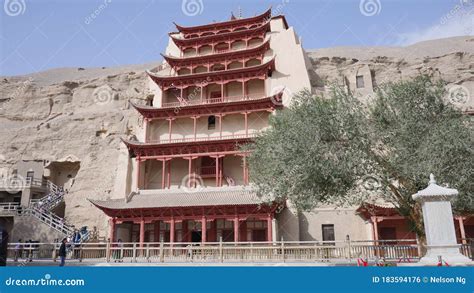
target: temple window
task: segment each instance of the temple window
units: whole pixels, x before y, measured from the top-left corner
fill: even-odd
[[[214,129],[215,129],[216,123],[216,117],[213,115],[212,115],[208,117],[208,128],[209,130]]]

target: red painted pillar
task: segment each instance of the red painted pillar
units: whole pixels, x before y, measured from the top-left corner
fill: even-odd
[[[186,158],[189,160],[188,165],[188,187],[190,187],[191,188],[194,181],[192,178],[192,157],[188,157],[190,158]]]
[[[247,173],[247,168],[246,155],[244,155],[243,158],[243,179],[244,185],[247,185],[248,184]]]
[[[461,240],[463,244],[464,244],[468,243],[466,241],[466,236],[464,224],[464,219],[461,215],[459,218],[458,216],[458,221],[459,225]]]
[[[171,183],[171,160],[172,159],[168,160],[167,176],[167,187],[169,190]]]
[[[378,220],[376,216],[372,216],[374,217],[371,217],[373,228],[373,235],[374,241],[378,241],[379,237],[378,232]]]
[[[143,247],[145,238],[145,222],[143,218],[140,221],[140,230],[139,241],[140,243],[139,242],[140,247]]]
[[[215,173],[216,178],[216,187],[220,186],[219,185],[219,158],[220,157],[216,156],[216,164],[215,162],[216,168],[215,172],[216,174]]]
[[[223,100],[224,96],[224,83],[221,83],[221,100]]]
[[[245,129],[245,135],[248,136],[248,112],[244,112]]]
[[[193,128],[194,140],[196,140],[197,124],[197,118],[199,117],[195,116],[194,116],[192,117],[193,121]]]
[[[220,117],[219,118],[219,128],[220,138],[222,138],[222,114],[220,114],[216,116]]]
[[[144,118],[144,141],[145,143],[148,142],[148,126],[149,122],[147,118]]]
[[[223,162],[224,158],[222,157],[220,158],[221,164],[219,170],[220,174],[219,175],[219,186],[222,186],[223,173],[224,165],[224,160]]]
[[[203,243],[207,242],[207,222],[205,217],[202,217],[201,223],[202,233],[202,241]]]
[[[239,221],[238,216],[235,216],[234,221],[234,242],[238,242],[239,240]]]
[[[242,99],[245,99],[245,82],[246,81],[242,80]]]
[[[116,219],[114,218],[110,218],[109,221],[109,236],[110,242],[114,242],[115,240],[115,229]]]
[[[272,236],[272,218],[270,214],[267,218],[267,241],[273,241]]]
[[[165,159],[163,159],[162,162],[162,189],[165,189],[165,178],[166,164],[167,160]]]
[[[173,119],[172,118],[168,118],[169,124],[169,142],[171,142],[172,134],[172,123]]]
[[[141,179],[140,176],[141,178],[140,166],[141,168],[141,159],[138,157],[136,157],[136,164],[137,168],[136,172],[137,188],[138,189],[140,189],[141,185],[140,183]]]
[[[170,243],[174,243],[175,241],[175,222],[174,218],[172,218],[170,224]]]

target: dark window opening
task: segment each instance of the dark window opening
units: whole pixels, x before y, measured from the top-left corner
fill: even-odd
[[[209,131],[211,129],[215,129],[216,123],[216,117],[214,116],[209,116],[208,119],[208,127]]]
[[[322,240],[325,241],[335,241],[335,237],[334,226],[333,224],[323,224],[322,227]]]

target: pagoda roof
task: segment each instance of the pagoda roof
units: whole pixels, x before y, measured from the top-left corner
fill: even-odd
[[[190,192],[189,189],[161,189],[149,191],[139,191],[139,193],[132,196],[129,202],[124,199],[111,199],[102,201],[89,199],[90,202],[101,209],[116,210],[123,209],[165,207],[167,208],[174,207],[214,206],[231,205],[255,205],[263,203],[262,199],[257,196],[256,192],[249,187],[239,186],[234,186],[230,187],[216,187],[198,188],[195,192]]]
[[[143,158],[152,157],[156,158],[159,157],[183,157],[183,155],[203,155],[218,154],[223,152],[242,153],[239,149],[239,145],[243,145],[252,141],[256,134],[250,134],[248,135],[242,134],[240,135],[233,135],[218,137],[210,137],[186,139],[178,139],[164,140],[161,142],[142,142],[125,139],[121,139],[127,147],[131,157],[139,157]]]
[[[246,49],[231,51],[231,50],[224,52],[220,53],[197,56],[189,57],[176,57],[168,55],[161,54],[168,64],[172,66],[185,66],[203,64],[209,62],[213,63],[221,61],[226,60],[238,59],[247,56],[251,56],[255,55],[262,54],[270,48],[270,39],[267,37],[263,43],[255,47]]]
[[[194,86],[200,83],[204,83],[206,84],[214,82],[220,82],[224,83],[241,79],[249,79],[258,77],[267,74],[275,69],[275,55],[269,61],[255,66],[233,69],[222,71],[217,71],[183,75],[167,76],[162,76],[147,70],[147,73],[154,82],[163,89],[167,89],[172,87],[181,88],[185,88],[190,86]]]
[[[257,27],[251,29],[241,30],[225,33],[204,36],[192,38],[183,38],[174,33],[169,34],[170,37],[177,46],[181,48],[188,47],[192,47],[198,45],[221,41],[226,41],[240,39],[251,36],[260,35],[270,31],[270,18],[265,23]]]
[[[271,7],[261,14],[253,17],[236,19],[232,19],[228,21],[211,23],[209,24],[194,26],[184,26],[174,23],[179,32],[188,34],[206,31],[216,30],[220,30],[224,29],[243,25],[247,23],[253,23],[266,20],[271,18]]]
[[[197,104],[192,104],[182,105],[178,102],[174,105],[160,108],[143,105],[138,105],[132,102],[131,105],[144,117],[150,119],[164,119],[173,117],[175,118],[197,116],[208,116],[214,113],[228,114],[235,113],[240,113],[245,111],[252,112],[270,110],[283,107],[281,102],[282,100],[283,91],[271,96],[256,98],[241,97],[240,99],[226,101],[224,97],[223,102],[207,103],[200,103],[200,99]],[[180,111],[175,111],[176,107],[180,107]]]

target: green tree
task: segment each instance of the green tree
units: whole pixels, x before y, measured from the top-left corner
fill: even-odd
[[[394,204],[400,213],[408,218],[413,230],[419,235],[423,235],[421,208],[412,200],[411,195],[426,187],[429,173],[435,174],[438,182],[447,183],[461,192],[454,206],[458,212],[468,212],[474,210],[473,200],[474,180],[473,122],[471,117],[464,115],[443,99],[447,95],[443,81],[433,82],[428,76],[420,76],[410,80],[387,84],[380,87],[371,102],[363,103],[341,87],[334,87],[329,97],[316,96],[305,90],[295,95],[291,106],[276,113],[270,120],[270,127],[253,144],[243,147],[251,152],[249,159],[250,177],[257,188],[258,193],[268,200],[289,199],[301,210],[309,210],[315,207],[328,204],[337,206],[354,205],[379,197]],[[366,188],[368,184],[374,188]]]

